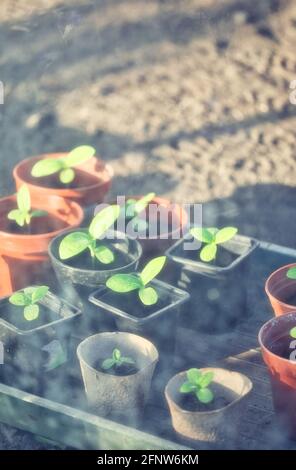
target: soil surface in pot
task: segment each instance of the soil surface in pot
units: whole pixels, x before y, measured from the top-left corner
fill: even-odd
[[[287,296],[282,296],[282,298],[280,300],[285,303],[289,305],[293,305],[293,306],[295,305],[296,307],[296,291],[293,295]],[[281,297],[280,295],[279,297]]]
[[[96,258],[92,258],[88,249],[81,254],[67,260],[63,260],[63,263],[71,267],[80,269],[85,270],[96,270],[94,271],[103,270],[110,270],[125,266],[129,264],[133,261],[133,257],[128,254],[121,251],[117,249],[112,246],[108,247],[114,252],[115,258],[113,262],[109,264],[104,264],[99,262]]]
[[[70,183],[66,185],[60,182],[58,174],[38,178],[32,177],[30,174],[28,177],[28,182],[37,186],[54,189],[76,189],[93,186],[98,184],[101,180],[91,174],[75,168],[75,176],[74,180]]]
[[[123,364],[119,366],[114,366],[111,368],[107,370],[103,369],[101,365],[103,360],[99,360],[94,363],[93,368],[103,373],[108,375],[123,376],[127,376],[136,374],[139,370],[136,365],[130,364]]]
[[[268,346],[268,348],[271,352],[280,357],[286,359],[290,360],[292,359],[291,354],[296,350],[295,343],[293,344],[296,340],[290,336],[286,335],[279,338]],[[294,361],[292,362],[295,362],[295,358]]]
[[[9,233],[19,235],[37,235],[51,233],[60,230],[66,229],[68,226],[65,222],[49,214],[48,215],[34,218],[32,218],[29,227],[28,225],[21,227],[13,221],[8,220],[1,224],[0,230]]]
[[[142,303],[138,295],[138,291],[134,291],[127,293],[120,294],[112,291],[108,289],[103,295],[98,299],[109,305],[127,313],[132,316],[139,318],[144,318],[167,306],[171,304],[171,297],[167,294],[161,295],[158,299],[157,303],[153,305],[147,306]]]
[[[208,263],[204,263],[213,266],[222,267],[226,267],[233,263],[236,259],[240,257],[241,255],[236,254],[222,246],[218,246],[216,258]],[[189,260],[198,262],[203,263],[200,259],[200,253],[205,244],[202,244],[198,250],[184,250],[184,243],[179,245],[174,254],[175,255]]]
[[[212,391],[214,393],[214,397],[213,401],[207,404],[204,404],[197,400],[194,394],[185,394],[179,393],[177,403],[181,408],[187,411],[196,412],[208,412],[220,409],[225,407],[235,400],[236,396],[231,390],[229,390],[221,385],[217,384],[214,384],[209,387]]]
[[[40,309],[39,315],[37,319],[32,321],[27,321],[24,317],[23,308],[15,306],[7,302],[1,306],[0,311],[0,318],[13,325],[20,330],[27,331],[44,325],[60,319],[59,315],[43,305],[39,305]]]

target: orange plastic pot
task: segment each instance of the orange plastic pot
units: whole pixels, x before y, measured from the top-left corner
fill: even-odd
[[[148,220],[149,206],[155,204],[160,212],[158,213],[163,215],[164,219],[168,221],[168,229],[156,234],[153,234],[146,238],[141,237],[137,238],[141,245],[143,250],[143,256],[146,257],[154,256],[158,254],[163,254],[168,248],[185,234],[186,228],[188,221],[188,215],[186,211],[182,206],[175,204],[164,198],[160,197],[155,197],[146,208],[147,222]],[[152,211],[150,215],[150,222],[153,224],[157,224],[157,219],[159,216]],[[125,200],[132,199],[138,200],[144,196],[126,196]],[[125,231],[124,227],[119,227],[119,231]],[[112,201],[112,204],[120,203],[120,201]],[[128,230],[126,234],[130,235]]]
[[[51,240],[63,231],[70,228],[79,226],[83,219],[83,210],[77,203],[55,196],[47,196],[39,195],[38,202],[36,198],[32,205],[32,209],[39,209],[47,211],[47,216],[32,219],[31,226],[31,230],[33,234],[13,233],[11,230],[11,222],[6,218],[9,211],[16,208],[16,196],[10,196],[0,199],[0,274],[1,278],[0,287],[0,297],[8,295],[17,290],[33,284],[47,284],[48,279],[48,275],[51,269],[48,254],[48,246]]]
[[[274,407],[279,421],[282,426],[283,432],[287,433],[291,438],[296,439],[296,381],[295,340],[289,336],[289,332],[296,324],[296,312],[294,312],[274,318],[265,323],[260,330],[259,335],[259,341],[263,358],[268,368],[271,383]],[[289,351],[290,358],[283,357],[279,354],[284,351]]]
[[[36,162],[42,159],[55,159],[65,157],[67,153],[57,153],[53,154],[44,154],[39,156],[26,159],[22,161],[14,168],[13,173],[17,189],[25,183],[29,188],[31,196],[33,202],[38,201],[39,195],[55,195],[76,202],[82,206],[87,207],[102,202],[110,188],[113,175],[113,170],[109,165],[105,165],[102,161],[95,157],[93,157],[75,168],[75,179],[71,187],[56,187],[59,181],[56,174],[44,177],[38,178],[32,176],[31,171]]]
[[[289,299],[293,297],[296,298],[296,281],[291,279],[287,278],[287,271],[292,267],[296,267],[296,262],[282,267],[272,273],[267,280],[265,286],[265,290],[275,314],[275,316],[278,316],[292,312],[296,310],[296,304],[289,303]]]

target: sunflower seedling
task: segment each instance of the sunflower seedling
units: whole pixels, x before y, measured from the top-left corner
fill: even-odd
[[[83,145],[75,148],[68,153],[66,157],[62,157],[57,159],[44,159],[37,162],[33,167],[31,171],[31,175],[36,178],[47,176],[54,174],[58,174],[60,182],[65,185],[71,183],[75,178],[75,170],[72,168],[88,160],[95,155],[95,150],[92,146]]]
[[[102,363],[102,369],[107,370],[109,370],[113,368],[118,368],[123,365],[135,365],[135,361],[132,358],[128,357],[122,356],[121,351],[118,349],[114,349],[112,353],[112,357],[105,359]]]
[[[131,274],[116,274],[112,276],[107,280],[106,285],[108,288],[118,293],[126,293],[137,290],[140,299],[143,304],[147,306],[154,305],[158,300],[158,295],[155,289],[148,285],[160,272],[163,268],[166,260],[166,256],[162,256],[153,259],[147,263],[141,273]]]
[[[180,393],[188,394],[190,393],[194,395],[198,401],[204,404],[208,404],[214,399],[214,395],[210,388],[208,388],[214,377],[214,373],[210,371],[203,373],[198,369],[193,368],[186,371],[187,380],[183,383],[179,389]]]
[[[65,236],[62,240],[59,247],[59,255],[62,260],[66,260],[78,255],[88,249],[93,260],[96,259],[103,264],[109,264],[115,260],[113,251],[104,245],[97,242],[114,223],[118,218],[120,211],[120,207],[117,205],[112,205],[105,208],[94,217],[87,231],[83,232],[81,231],[73,232]]]
[[[38,304],[46,295],[49,291],[49,287],[45,286],[38,286],[34,287],[29,287],[22,290],[16,292],[9,298],[9,302],[13,305],[23,307],[23,311],[24,317],[27,321],[31,321],[36,320],[39,316],[40,308]]]
[[[35,210],[31,211],[31,199],[29,190],[26,185],[22,185],[17,194],[17,209],[13,209],[8,213],[7,218],[16,222],[16,224],[22,227],[25,225],[30,225],[31,220],[32,218],[41,217],[47,215],[47,212],[42,210]]]
[[[146,230],[148,225],[146,221],[141,218],[140,216],[155,196],[155,193],[149,193],[138,200],[132,199],[128,199],[122,209],[127,220],[132,221],[133,228],[138,231],[142,231]]]
[[[238,229],[234,227],[226,227],[221,229],[213,228],[203,228],[193,227],[190,231],[191,235],[196,239],[204,244],[204,245],[200,252],[200,259],[204,262],[209,262],[215,259],[217,253],[218,245],[222,244],[232,239],[237,233]]]

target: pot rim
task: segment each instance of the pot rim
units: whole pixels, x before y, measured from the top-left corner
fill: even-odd
[[[53,299],[58,298],[61,302],[63,304],[73,311],[71,315],[66,317],[62,317],[58,319],[28,330],[23,330],[12,324],[0,317],[0,325],[3,324],[7,326],[10,330],[16,333],[21,336],[26,336],[32,334],[32,333],[41,331],[51,326],[54,326],[68,320],[68,321],[81,315],[82,315],[82,310],[71,303],[55,294],[50,290],[46,295],[50,299],[55,300]],[[0,298],[0,305],[9,302],[9,298],[13,294]],[[41,305],[46,306],[40,301]],[[29,287],[34,287],[33,285]],[[18,290],[23,290],[22,288]]]
[[[262,337],[264,333],[264,331],[268,326],[270,324],[275,323],[275,325],[271,325],[271,329],[273,327],[275,328],[278,323],[283,321],[290,316],[294,316],[295,318],[295,324],[296,322],[296,308],[295,306],[295,311],[282,315],[274,317],[269,320],[262,325],[259,331],[258,336],[258,341],[261,349],[263,350],[270,355],[282,361],[287,364],[296,366],[295,362],[280,356],[271,351],[264,343]]]
[[[144,371],[152,365],[157,363],[159,359],[159,354],[158,350],[154,344],[149,340],[139,335],[133,333],[118,331],[106,332],[97,333],[87,337],[82,341],[78,344],[76,351],[77,356],[80,362],[81,362],[89,369],[97,374],[98,373],[104,375],[108,375],[103,372],[96,369],[89,364],[85,361],[81,354],[81,350],[84,344],[92,338],[100,336],[100,338],[109,336],[113,337],[118,336],[126,336],[126,335],[135,337],[139,338],[143,341],[148,345],[148,344],[152,346],[153,353],[155,354],[155,359],[153,360],[144,367],[138,370],[135,374],[131,374],[120,376],[113,375],[114,377],[123,378],[136,376]]]
[[[211,273],[215,272],[222,273],[230,271],[246,258],[259,246],[259,242],[257,239],[239,234],[234,236],[232,240],[243,243],[249,240],[250,242],[250,246],[249,250],[245,253],[237,257],[232,263],[225,267],[221,267],[200,261],[193,260],[174,255],[174,251],[179,245],[183,244],[186,239],[190,233],[188,230],[188,233],[166,250],[165,254],[168,258],[174,262],[183,266],[183,268],[192,272],[201,272],[198,268],[202,268],[202,275],[203,274]]]
[[[289,304],[281,300],[273,294],[271,288],[270,290],[270,285],[273,278],[279,272],[287,270],[292,267],[296,267],[296,263],[295,262],[283,266],[277,269],[270,274],[265,283],[265,291],[268,297],[269,297],[279,303],[283,306],[291,309],[295,308],[295,312],[296,310],[296,305]],[[296,290],[296,279],[295,281],[295,292]]]
[[[127,268],[131,266],[141,258],[142,254],[142,248],[140,244],[137,240],[133,239],[126,234],[125,233],[113,230],[114,233],[123,235],[125,236],[121,239],[126,238],[133,243],[135,242],[137,246],[137,255],[134,259],[124,266],[120,266],[116,268],[99,270],[99,269],[94,270],[92,269],[84,269],[70,266],[63,262],[53,254],[52,245],[56,243],[58,238],[63,237],[72,232],[77,231],[77,228],[71,228],[60,233],[51,240],[48,247],[48,252],[51,259],[55,262],[61,266],[66,267],[70,269],[75,272],[85,272],[90,273],[94,272],[107,273],[111,271],[115,273],[122,270],[123,267]],[[87,231],[88,228],[83,227],[78,229],[81,231]]]
[[[171,285],[157,279],[153,279],[149,284],[155,285],[159,287],[170,291],[170,293],[173,288],[175,295],[179,297],[173,301],[168,305],[156,311],[145,317],[141,318],[135,317],[127,312],[102,301],[96,298],[95,295],[100,291],[104,289],[108,290],[107,286],[100,286],[99,288],[89,295],[88,300],[95,305],[99,307],[104,307],[108,312],[126,320],[127,319],[138,325],[143,325],[151,320],[159,317],[168,310],[177,306],[181,305],[189,299],[190,295],[187,291],[183,290]],[[129,274],[139,274],[134,272]]]
[[[54,153],[48,153],[37,156],[32,156],[22,160],[13,168],[13,176],[15,179],[17,178],[25,183],[29,187],[35,188],[39,188],[42,190],[56,190],[60,192],[76,191],[80,191],[91,190],[99,187],[111,181],[114,176],[114,171],[111,165],[106,163],[97,156],[90,157],[95,158],[103,164],[102,171],[105,171],[109,178],[104,181],[99,180],[97,183],[86,186],[75,187],[71,188],[59,188],[57,189],[50,186],[42,186],[37,184],[33,184],[27,181],[19,176],[19,168],[24,165],[35,160],[38,161],[43,160],[42,155],[45,157],[54,159],[55,158],[60,158],[57,156],[64,156],[68,154],[68,152],[58,152]],[[74,168],[81,169],[81,165],[76,165]]]
[[[239,372],[218,367],[206,367],[198,369],[205,372],[218,370],[226,372],[225,371],[237,374],[244,377],[248,382],[249,386],[249,390],[243,395],[237,398],[227,405],[221,408],[215,410],[205,411],[192,411],[186,410],[180,407],[170,395],[168,390],[172,382],[178,377],[185,376],[186,372],[187,371],[183,371],[176,374],[170,379],[165,388],[165,395],[168,402],[172,402],[179,412],[188,415],[213,415],[217,414],[224,410],[228,409],[231,407],[243,398],[250,394],[253,388],[253,384],[251,380],[246,375]]]
[[[73,228],[79,226],[83,220],[84,216],[84,213],[82,208],[77,202],[68,200],[56,195],[49,195],[49,202],[53,198],[57,200],[62,201],[70,205],[73,209],[77,211],[77,221],[71,225],[67,224],[68,226],[64,228],[50,232],[39,234],[15,234],[11,232],[7,232],[0,229],[0,237],[6,238],[19,240],[27,240],[31,239],[38,240],[45,238],[51,237],[55,237],[59,235],[63,232]],[[0,199],[0,205],[2,202],[16,200],[16,195],[10,195]],[[48,209],[48,214],[54,216],[53,211],[52,213],[50,205]],[[58,219],[58,217],[55,218]]]

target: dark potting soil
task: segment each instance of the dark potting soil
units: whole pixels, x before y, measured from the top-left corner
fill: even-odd
[[[26,331],[33,329],[60,319],[59,315],[43,305],[39,305],[40,309],[38,318],[32,321],[28,321],[24,318],[23,307],[18,307],[11,304],[8,302],[1,306],[0,311],[0,318],[6,321],[21,330]]]
[[[130,255],[119,250],[115,248],[111,245],[107,246],[114,252],[115,258],[113,262],[109,264],[104,264],[99,262],[96,258],[92,258],[88,249],[79,255],[67,260],[63,261],[66,265],[76,268],[84,270],[110,270],[130,264],[134,260]],[[101,243],[104,244],[104,241]]]
[[[233,263],[240,255],[237,254],[230,251],[226,248],[219,244],[217,251],[216,258],[208,263],[204,263],[213,266],[222,267],[226,267]],[[174,254],[182,258],[203,263],[200,259],[200,253],[205,244],[202,244],[198,250],[194,250],[184,249],[184,243],[179,245]],[[186,242],[190,243],[190,239]]]
[[[280,338],[279,338],[271,344],[268,348],[271,352],[280,357],[286,359],[295,361],[295,357],[291,356],[296,349],[294,344],[293,346],[293,340],[295,343],[295,339],[294,339],[287,335],[284,336]]]
[[[107,370],[103,369],[101,365],[102,364],[102,360],[101,360],[94,363],[93,368],[101,372],[109,375],[122,376],[127,376],[136,374],[140,370],[136,365],[128,364],[123,364],[119,366],[114,366],[111,368]]]
[[[218,384],[214,384],[209,387],[212,391],[214,393],[214,397],[213,401],[207,404],[204,404],[197,400],[194,394],[185,394],[179,393],[177,403],[182,409],[193,412],[207,412],[217,410],[225,407],[231,403],[235,398],[235,394],[232,393],[224,387]]]
[[[48,217],[49,216],[44,216],[36,218],[32,218],[29,227],[28,225],[21,227],[16,223],[12,221],[8,221],[7,226],[3,230],[6,232],[19,235],[36,235],[50,233],[67,228],[67,224],[59,219],[52,216]]]
[[[105,303],[122,311],[128,314],[137,318],[144,318],[163,308],[171,304],[171,299],[168,294],[164,295],[160,295],[156,304],[149,306],[144,305],[139,298],[138,291],[131,291],[133,292],[119,294],[108,289],[99,299]]]

